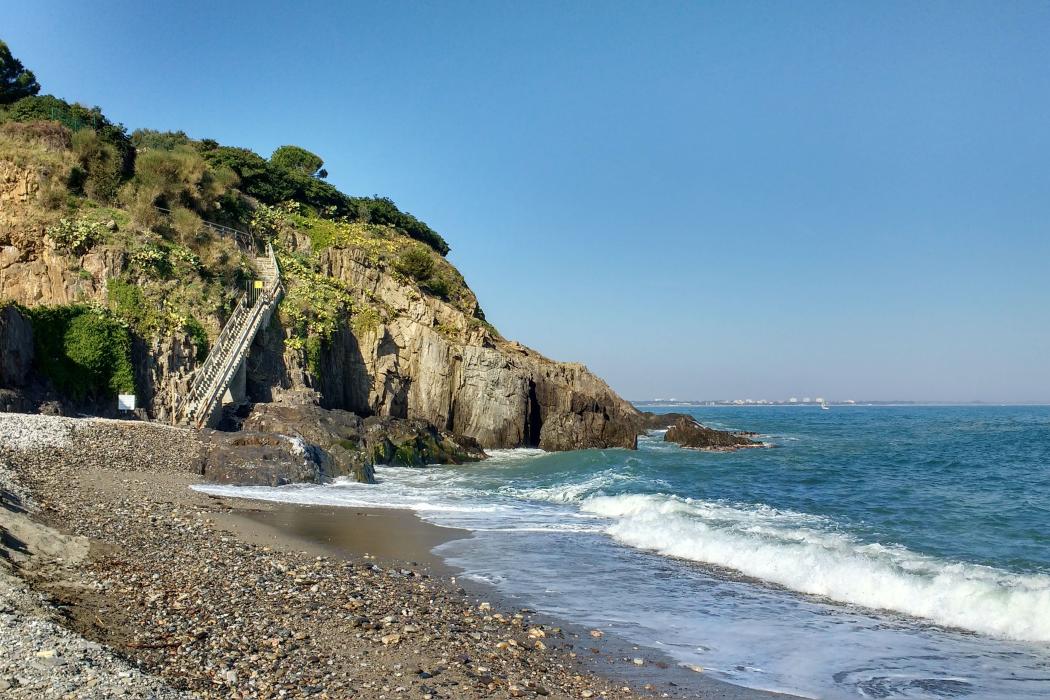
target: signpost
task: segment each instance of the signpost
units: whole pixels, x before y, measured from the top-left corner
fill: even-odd
[[[118,411],[134,411],[136,408],[136,396],[133,394],[120,394],[118,397]]]

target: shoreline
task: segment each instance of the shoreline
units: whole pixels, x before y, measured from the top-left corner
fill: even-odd
[[[447,542],[474,537],[469,530],[428,523],[409,509],[324,506],[253,499],[249,497],[210,496],[235,503],[262,504],[261,508],[234,505],[235,510],[219,520],[246,537],[263,537],[287,546],[302,544],[311,552],[327,552],[334,556],[365,556],[384,566],[410,565],[449,579],[466,595],[475,599],[475,604],[487,603],[497,610],[509,610],[516,607],[513,601],[491,584],[457,576],[462,570],[449,564],[431,550]],[[708,676],[676,661],[657,647],[634,644],[604,629],[599,639],[591,635],[591,628],[539,611],[529,614],[532,620],[563,631],[585,665],[596,673],[655,690],[661,685],[660,697],[696,697],[726,700],[748,700],[766,698],[794,698],[798,696],[742,686]],[[402,541],[407,549],[385,542],[370,543],[358,533],[346,537],[347,529],[371,521],[384,521],[398,533],[410,535]],[[634,664],[637,657],[645,661],[643,665]]]
[[[586,631],[515,606],[491,588],[455,578],[456,572],[429,551],[439,543],[471,533],[427,524],[410,511],[289,505],[209,495],[189,488],[201,480],[178,460],[196,437],[192,432],[133,422],[80,420],[5,413],[0,416],[0,461],[27,495],[24,517],[49,529],[49,536],[88,544],[81,558],[46,557],[44,538],[23,543],[27,554],[14,564],[15,571],[45,602],[43,612],[144,677],[136,681],[171,690],[171,697],[408,697],[425,698],[512,697],[697,697],[742,700],[779,696],[708,678],[663,659],[659,653],[625,643],[610,635],[594,641]],[[0,675],[11,697],[45,697],[57,674],[27,668],[28,655]],[[76,658],[62,658],[62,674],[82,681],[93,673]],[[10,547],[0,554],[20,555]]]

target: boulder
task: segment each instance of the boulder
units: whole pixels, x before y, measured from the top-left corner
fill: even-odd
[[[264,457],[269,460],[272,473],[216,468],[208,477],[216,475],[224,481],[247,479],[239,483],[267,483],[277,478],[293,481],[321,481],[340,476],[350,476],[364,483],[374,483],[374,464],[420,467],[430,464],[457,464],[485,459],[486,455],[475,440],[446,431],[440,431],[426,421],[383,417],[362,418],[348,411],[325,409],[315,405],[256,404],[240,425],[240,431],[224,441],[227,450],[233,448],[243,453],[232,461],[241,462],[260,456],[254,454],[260,446],[259,437],[253,437],[246,443],[237,440],[237,436],[268,436],[265,446],[271,450]],[[272,448],[279,448],[278,452],[288,452],[282,441],[293,440],[308,452],[306,463],[300,456],[290,461],[274,454]]]
[[[261,485],[278,486],[291,483],[306,482],[321,483],[331,472],[331,460],[328,454],[298,437],[246,431],[235,433],[225,433],[217,431],[207,431],[202,437],[204,444],[203,475],[210,482],[244,485]]]

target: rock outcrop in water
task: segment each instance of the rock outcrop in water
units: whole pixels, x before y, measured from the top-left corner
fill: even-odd
[[[713,451],[729,451],[749,447],[762,447],[762,443],[750,439],[742,433],[716,430],[703,425],[690,416],[680,415],[668,429],[664,436],[665,441],[676,443],[683,447]]]

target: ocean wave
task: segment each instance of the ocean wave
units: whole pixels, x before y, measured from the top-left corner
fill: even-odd
[[[902,547],[862,542],[828,528],[821,518],[764,507],[742,508],[673,496],[632,494],[616,496],[595,496],[583,502],[582,511],[612,519],[605,532],[625,545],[726,568],[800,592],[873,609],[894,611],[929,620],[939,624],[1021,641],[1050,642],[1050,576],[1017,574],[986,566],[948,561],[910,551]]]
[[[486,465],[505,462],[519,462],[524,459],[537,458],[549,454],[547,451],[537,448],[510,448],[486,450],[487,457],[484,461]]]
[[[542,501],[557,504],[567,504],[578,503],[593,495],[602,493],[605,489],[634,480],[633,476],[617,472],[613,470],[605,470],[580,481],[554,484],[549,486],[540,486],[529,488],[523,488],[519,486],[508,486],[499,488],[496,493],[530,501]]]

